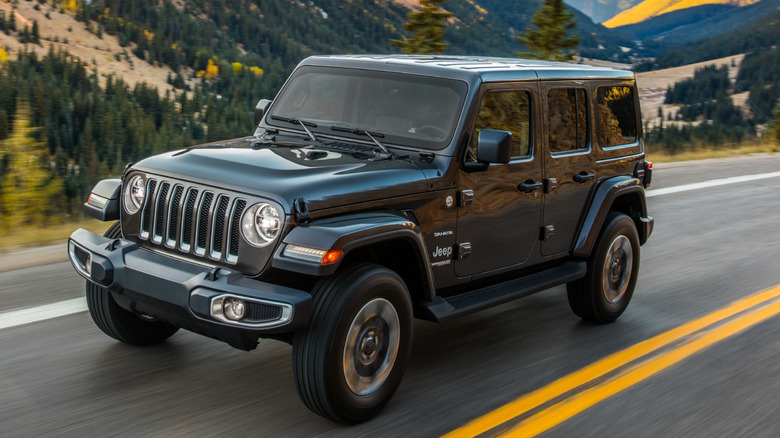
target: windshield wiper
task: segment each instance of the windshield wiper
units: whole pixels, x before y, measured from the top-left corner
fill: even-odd
[[[302,127],[313,142],[318,142],[317,138],[313,134],[309,127],[317,128],[317,124],[312,122],[299,119],[279,116],[275,115],[270,115],[271,119],[285,122],[298,125]]]
[[[384,137],[382,133],[372,132],[356,128],[343,127],[339,126],[331,126],[331,130],[350,133],[358,135],[364,135],[369,137],[380,149],[383,153],[391,157],[393,154],[384,144],[379,141],[376,137]]]

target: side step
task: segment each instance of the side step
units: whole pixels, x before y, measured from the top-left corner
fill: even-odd
[[[448,297],[436,297],[434,301],[422,304],[430,314],[431,320],[440,322],[459,316],[471,313],[501,304],[558,286],[585,277],[587,270],[587,263],[583,260],[571,260],[552,268],[505,282],[456,295]]]

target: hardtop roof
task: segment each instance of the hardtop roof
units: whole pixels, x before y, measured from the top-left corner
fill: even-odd
[[[633,79],[635,75],[631,71],[581,64],[514,58],[436,55],[329,55],[327,56],[313,56],[304,60],[300,65],[319,65],[339,67],[348,67],[384,70],[466,79],[478,77],[484,82],[530,79],[594,79],[601,78],[624,79]]]

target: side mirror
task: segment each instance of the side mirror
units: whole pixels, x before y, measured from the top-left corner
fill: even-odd
[[[268,99],[261,99],[257,104],[254,111],[254,118],[255,126],[258,126],[262,120],[265,114],[267,109],[270,105],[272,101]]]
[[[511,157],[512,133],[508,131],[488,129],[484,129],[479,132],[477,151],[477,161],[484,163],[500,163],[504,164],[509,162]]]
[[[87,201],[83,206],[85,213],[89,216],[102,221],[112,221],[120,219],[119,207],[122,183],[120,179],[106,179],[100,181],[92,190]]]

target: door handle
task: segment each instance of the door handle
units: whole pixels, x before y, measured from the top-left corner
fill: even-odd
[[[544,183],[531,180],[527,180],[517,186],[518,190],[519,190],[525,193],[531,193],[537,190],[541,190]]]
[[[583,171],[584,172],[574,175],[573,180],[578,183],[583,183],[588,182],[594,180],[595,176],[593,173],[588,173]]]

